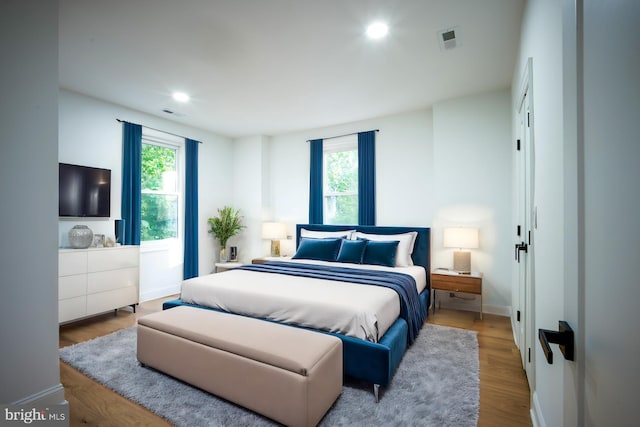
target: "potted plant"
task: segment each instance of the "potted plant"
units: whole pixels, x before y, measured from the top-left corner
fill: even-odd
[[[240,211],[228,206],[224,206],[222,209],[218,208],[218,216],[207,219],[210,227],[209,233],[212,233],[218,240],[220,244],[220,262],[227,262],[226,246],[228,239],[239,233],[241,229],[246,228],[241,223]]]

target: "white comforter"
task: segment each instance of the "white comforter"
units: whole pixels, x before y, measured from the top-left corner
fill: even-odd
[[[339,333],[375,342],[379,340],[398,317],[400,310],[399,297],[395,291],[385,287],[348,283],[328,280],[240,270],[231,270],[223,273],[213,274],[187,280],[182,283],[181,298],[184,302],[216,308],[230,312]],[[424,268],[419,266],[403,267],[388,267],[303,260],[292,260],[289,262],[300,262],[366,269],[392,271],[412,275],[416,281],[418,294],[426,285],[426,273]]]

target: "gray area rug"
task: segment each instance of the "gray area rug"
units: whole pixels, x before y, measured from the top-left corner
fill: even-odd
[[[416,341],[407,351],[390,385],[382,390],[380,402],[376,404],[370,383],[347,380],[341,395],[321,422],[322,426],[477,426],[479,410],[479,369],[477,336],[475,332],[425,323]],[[277,424],[259,415],[149,368],[141,367],[136,358],[136,326],[59,350],[61,359],[95,380],[125,397],[143,406],[177,426],[272,426]]]

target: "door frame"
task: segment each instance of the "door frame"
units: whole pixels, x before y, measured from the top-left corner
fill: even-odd
[[[562,380],[563,394],[563,425],[585,425],[585,271],[584,153],[583,66],[583,0],[564,0],[562,6],[563,48],[563,152],[564,250],[564,319],[574,328],[575,340],[575,362],[566,362]]]
[[[535,314],[535,251],[534,240],[536,223],[534,203],[535,197],[535,158],[534,125],[535,121],[533,93],[533,59],[528,57],[520,82],[516,108],[519,129],[518,133],[522,141],[521,150],[524,159],[518,160],[524,166],[524,170],[516,167],[516,183],[524,184],[524,188],[518,188],[516,195],[516,204],[524,203],[524,207],[516,206],[519,222],[524,219],[518,239],[528,244],[528,253],[520,253],[520,258],[524,257],[524,265],[520,263],[516,266],[518,281],[519,309],[523,311],[521,319],[524,323],[524,328],[518,326],[519,349],[521,354],[521,358],[531,391],[535,389],[535,371],[536,361],[534,348],[536,341]],[[523,328],[525,337],[520,336]],[[520,191],[524,191],[524,195],[520,196]]]

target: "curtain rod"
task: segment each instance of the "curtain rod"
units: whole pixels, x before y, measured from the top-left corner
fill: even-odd
[[[315,138],[318,139],[326,140],[329,139],[333,139],[348,136],[354,135],[362,132],[353,132],[351,133],[340,135],[322,138]],[[379,132],[379,129],[375,129],[372,131]],[[308,140],[305,142],[309,142],[313,140]]]
[[[148,126],[143,125],[139,125],[149,129],[153,130],[167,134],[181,138],[187,139],[187,138],[187,137],[173,133],[158,129]],[[132,123],[127,121],[116,118],[116,121],[123,123]],[[200,141],[195,141],[197,142],[201,144],[203,143]],[[190,138],[188,138],[188,139],[192,139]]]

